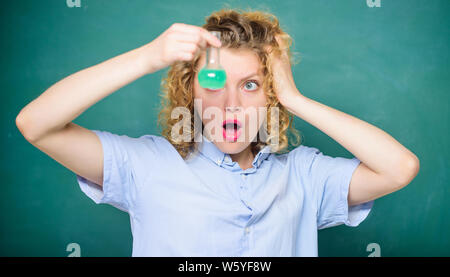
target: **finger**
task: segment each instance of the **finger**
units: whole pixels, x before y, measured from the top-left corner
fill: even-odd
[[[181,33],[177,35],[177,40],[180,42],[189,43],[199,45],[197,46],[201,48],[205,48],[207,47],[207,43],[205,39],[200,35],[196,34],[191,34]]]
[[[179,51],[184,52],[188,52],[193,53],[197,51],[198,47],[195,43],[189,42],[180,42],[179,47]]]
[[[178,49],[179,49],[179,53],[184,53],[187,55],[192,55],[192,58],[188,59],[191,60],[192,60],[193,57],[196,57],[202,52],[202,48],[198,47],[196,44],[192,43],[181,43]]]
[[[192,60],[194,56],[192,53],[188,52],[181,52],[177,54],[179,55],[178,56],[181,60],[188,61]]]
[[[216,37],[210,33],[205,29],[204,28],[193,25],[181,24],[179,24],[177,28],[177,30],[178,30],[185,33],[194,34],[198,34],[209,44],[216,47],[220,47],[221,45],[221,41]]]
[[[201,29],[201,32],[206,41],[211,45],[215,47],[221,47],[221,41],[216,37],[208,31],[203,28],[199,28]]]

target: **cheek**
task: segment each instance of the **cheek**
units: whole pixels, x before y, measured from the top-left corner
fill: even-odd
[[[261,89],[256,92],[255,94],[248,98],[247,97],[248,103],[246,104],[256,107],[265,107],[267,102],[267,96],[265,92]]]
[[[260,100],[260,106],[261,106],[265,107],[267,103],[267,96],[265,92],[264,92],[260,94],[262,95],[261,96],[259,100]]]
[[[254,106],[245,113],[245,121],[249,128],[250,127],[259,129],[266,119],[267,113],[266,108],[263,104],[263,106]],[[256,109],[253,108],[257,107],[256,108]]]
[[[218,110],[217,105],[212,101],[204,98],[200,98],[198,99],[202,101],[201,102],[202,108],[201,106],[202,117],[201,119],[203,124],[206,124],[210,122],[210,121],[219,120],[219,122],[222,117],[222,113],[217,116],[216,115],[216,114],[221,112]],[[200,111],[200,109],[197,110]]]
[[[252,99],[252,102],[247,106],[250,106],[256,110],[258,114],[261,113],[266,113],[266,107],[267,103],[266,98],[263,94],[263,96],[258,96],[258,98]]]

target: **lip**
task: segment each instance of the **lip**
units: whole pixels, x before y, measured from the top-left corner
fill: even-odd
[[[236,119],[229,119],[223,121],[222,127],[227,124],[232,123],[236,124],[239,128],[238,129],[233,136],[227,135],[226,130],[227,129],[223,128],[223,136],[225,140],[232,141],[236,141],[239,136],[241,135],[242,129],[241,130],[242,125],[240,121]]]
[[[222,126],[226,124],[233,123],[238,125],[240,129],[242,125],[240,121],[236,119],[226,119],[228,120],[224,120]]]

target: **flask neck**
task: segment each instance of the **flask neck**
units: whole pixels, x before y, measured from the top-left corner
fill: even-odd
[[[219,48],[212,47],[208,47],[207,49],[206,56],[207,62],[207,66],[219,67],[220,63],[220,59]]]

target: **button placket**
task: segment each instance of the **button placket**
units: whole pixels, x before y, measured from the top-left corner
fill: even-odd
[[[247,190],[248,190],[246,180],[245,174],[243,173],[241,173],[240,191],[240,194],[241,200],[247,203],[248,199]]]
[[[247,181],[246,183],[247,179],[247,175],[245,173],[241,175],[242,177],[242,181],[243,179],[241,187],[243,190],[247,190]]]

